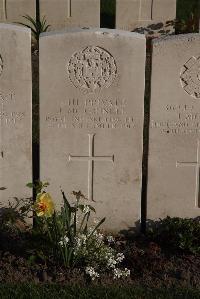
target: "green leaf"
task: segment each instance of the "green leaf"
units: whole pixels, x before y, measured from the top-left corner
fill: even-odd
[[[96,213],[96,212],[95,208],[90,205],[87,206],[91,209],[89,210],[91,210]]]
[[[31,183],[27,183],[26,186],[29,188],[33,188],[34,184],[30,182]]]

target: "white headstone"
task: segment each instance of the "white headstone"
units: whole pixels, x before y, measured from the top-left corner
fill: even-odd
[[[163,218],[167,216],[190,217],[200,216],[199,174],[200,168],[200,47],[200,34],[187,34],[155,41],[153,45],[152,75],[151,98],[150,133],[148,183],[148,219],[154,219]]]
[[[85,30],[80,29],[61,33],[41,35],[40,44],[40,109],[41,131],[40,135],[41,179],[50,183],[50,190],[56,202],[61,202],[60,185],[69,196],[73,190],[80,191],[89,199],[89,203],[95,206],[99,218],[106,216],[105,228],[114,231],[131,228],[140,217],[141,179],[142,154],[143,114],[145,55],[145,39],[142,35],[120,31],[99,29]]]
[[[68,27],[100,27],[100,0],[40,0],[40,14],[41,18],[45,16],[47,23],[51,25],[50,30],[56,29],[60,29]]]
[[[35,19],[36,17],[36,1],[34,0],[0,0],[0,22],[9,22],[7,23],[22,22],[27,23],[25,19],[21,16],[28,15]]]
[[[0,187],[5,187],[6,189],[0,192],[0,203],[7,202],[15,197],[22,198],[30,196],[30,191],[25,185],[32,180],[32,128],[31,113],[32,109],[31,100],[32,94],[31,61],[31,31],[24,27],[0,23],[0,38],[1,42],[0,47]]]
[[[164,33],[172,33],[174,30],[173,26],[169,26],[165,23],[168,21],[172,21],[176,19],[176,0],[116,0],[116,28],[131,31],[139,31],[143,32],[147,34],[153,34],[156,36],[160,35]]]

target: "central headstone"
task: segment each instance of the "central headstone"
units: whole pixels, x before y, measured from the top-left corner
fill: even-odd
[[[31,119],[32,107],[31,102],[32,94],[31,61],[31,30],[20,26],[5,24],[0,24],[0,107],[0,188],[5,189],[0,191],[0,203],[4,204],[16,197],[20,199],[32,196],[31,192],[26,186],[27,183],[32,181],[32,123]]]
[[[105,229],[116,231],[134,226],[140,217],[141,178],[142,156],[143,112],[144,84],[145,56],[145,38],[141,35],[121,31],[96,29],[92,30],[83,30],[79,29],[66,32],[43,34],[40,40],[40,99],[41,141],[40,145],[41,153],[41,179],[50,182],[50,190],[57,203],[61,202],[60,185],[68,196],[74,190],[80,190],[88,198],[88,202],[96,207],[98,218],[106,217]]]
[[[41,18],[45,16],[47,23],[51,25],[50,30],[60,29],[68,27],[100,27],[100,0],[40,0],[40,14]]]

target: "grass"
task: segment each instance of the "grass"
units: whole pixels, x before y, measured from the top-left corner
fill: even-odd
[[[15,285],[7,284],[0,284],[0,299],[30,299],[28,298],[36,299],[60,299],[65,298],[70,299],[74,298],[75,299],[98,299],[107,298],[123,299],[127,298],[134,299],[141,299],[145,298],[150,299],[195,299],[200,298],[200,291],[193,289],[180,289],[176,288],[166,289],[151,289],[133,286],[123,288],[123,287],[114,286],[106,287],[93,286],[87,287],[74,286],[50,285],[19,284]]]

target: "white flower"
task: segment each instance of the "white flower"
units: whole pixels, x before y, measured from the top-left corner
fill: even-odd
[[[66,246],[69,242],[69,238],[66,236],[65,236],[57,243],[62,247]]]
[[[75,245],[77,251],[81,246],[85,246],[86,245],[87,237],[85,234],[81,234],[75,237]]]
[[[84,205],[83,212],[85,214],[89,213],[90,209],[88,205]]]
[[[114,241],[115,241],[113,236],[111,235],[106,237],[108,238],[107,239],[108,243],[114,243]]]
[[[99,242],[103,241],[104,237],[104,235],[100,233],[98,233],[97,236],[97,238]]]
[[[120,269],[116,268],[114,268],[113,271],[114,275],[114,279],[120,278],[122,275],[122,271]]]
[[[109,258],[107,262],[108,267],[113,268],[114,268],[117,263],[116,260],[112,259],[114,258]]]
[[[117,263],[116,259],[115,261],[115,256],[110,252],[108,252],[106,256],[107,262],[107,266],[111,268],[115,268],[115,266]]]
[[[126,268],[124,270],[124,275],[125,277],[130,276],[130,270]]]
[[[88,274],[91,278],[93,281],[94,279],[99,277],[99,275],[95,270],[93,267],[86,267],[85,271],[87,275]]]
[[[123,261],[125,257],[123,253],[117,253],[116,258],[117,263],[119,263]]]
[[[115,268],[113,269],[114,279],[116,279],[120,278],[124,276],[124,277],[128,277],[130,274],[130,270],[126,268],[123,270],[122,270],[118,268]]]
[[[66,245],[69,241],[69,238],[67,236],[63,236],[65,237],[63,238]]]
[[[57,243],[62,247],[64,246],[64,242],[62,240]]]

